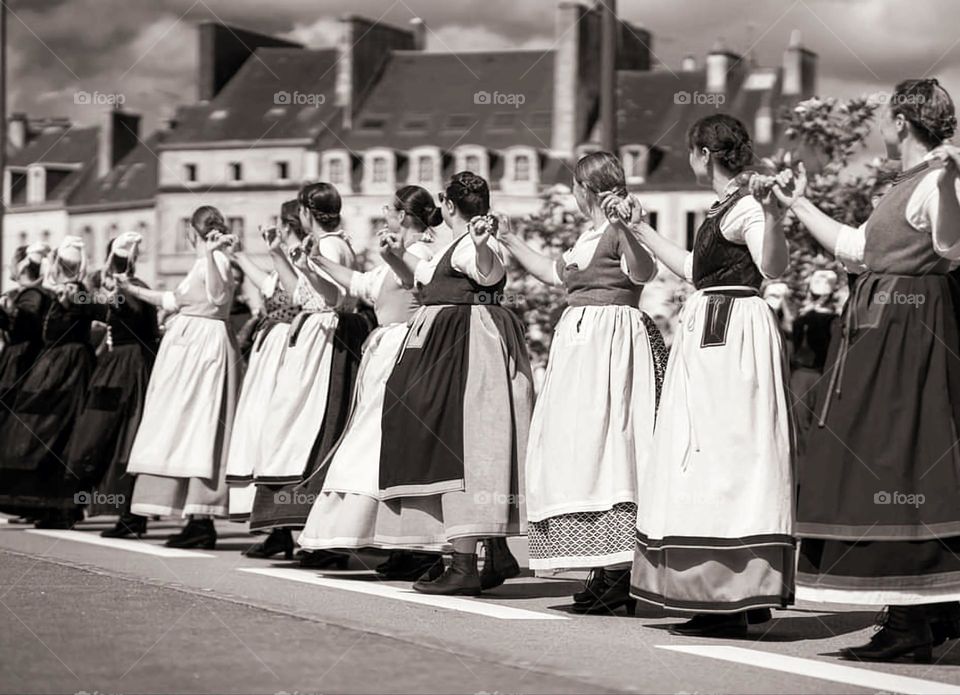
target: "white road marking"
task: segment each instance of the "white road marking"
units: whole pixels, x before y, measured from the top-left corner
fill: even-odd
[[[436,596],[417,593],[411,589],[395,587],[379,581],[345,580],[326,577],[310,571],[301,569],[269,568],[237,568],[242,572],[295,581],[324,587],[349,591],[438,608],[471,613],[504,620],[567,620],[566,616],[556,615],[508,607],[483,600],[444,596]]]
[[[91,533],[67,530],[26,529],[26,532],[66,540],[84,543],[166,558],[212,558],[217,556],[212,554],[189,550],[170,548],[153,544],[146,541],[140,540],[105,538]]]
[[[657,648],[739,663],[751,666],[867,688],[877,691],[904,693],[912,695],[931,695],[960,694],[960,686],[933,681],[873,671],[867,669],[816,660],[795,657],[738,647],[715,645],[691,646],[657,645]]]

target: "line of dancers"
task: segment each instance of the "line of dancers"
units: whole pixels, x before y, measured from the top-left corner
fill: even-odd
[[[0,509],[36,518],[39,526],[69,526],[82,516],[74,502],[80,490],[127,500],[112,536],[142,535],[151,514],[189,519],[168,546],[214,548],[214,518],[231,517],[269,535],[246,554],[292,558],[298,544],[303,567],[343,568],[352,549],[375,548],[394,551],[377,572],[427,594],[478,595],[520,574],[505,539],[527,534],[531,569],[541,574],[574,569],[591,570],[571,609],[584,614],[635,612],[638,599],[690,618],[670,629],[681,635],[737,638],[800,598],[890,608],[870,643],[841,651],[848,660],[930,659],[932,647],[960,636],[960,351],[957,286],[947,271],[960,259],[960,150],[948,144],[956,125],[953,102],[935,79],[901,82],[880,116],[880,132],[903,171],[859,229],[834,221],[807,199],[804,164],[770,176],[751,172],[752,145],[745,125],[722,112],[697,121],[688,132],[690,168],[717,196],[688,251],[651,228],[616,156],[601,151],[581,158],[573,172],[573,195],[589,224],[573,246],[556,258],[515,234],[507,217],[491,212],[489,184],[471,171],[456,173],[436,197],[418,185],[401,187],[383,209],[387,226],[377,235],[383,264],[362,272],[340,224],[340,197],[332,184],[311,183],[282,207],[279,226],[263,230],[273,268],[261,268],[229,231],[220,210],[200,206],[190,222],[196,261],[175,291],[153,291],[136,278],[137,235],[123,234],[113,241],[104,269],[87,280],[82,242],[69,236],[48,258],[36,245],[17,250],[13,271],[19,288],[4,298],[0,319],[9,339],[0,359]],[[790,258],[782,220],[790,213],[855,275],[842,317],[802,321],[803,340],[830,346],[827,357],[812,355],[792,394],[784,338],[760,286],[785,272]],[[566,291],[566,307],[556,325],[543,386],[535,402],[522,322],[503,302],[507,253],[532,277]],[[655,323],[637,307],[660,263],[692,284],[668,355]],[[261,291],[262,305],[245,368],[228,321],[236,283],[236,265]],[[96,323],[108,331],[95,356],[90,333]],[[159,340],[156,312],[172,314]]]

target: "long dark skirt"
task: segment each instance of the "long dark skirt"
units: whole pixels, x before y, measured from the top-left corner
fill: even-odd
[[[23,381],[30,368],[40,353],[40,347],[38,343],[26,341],[6,346],[0,352],[0,432],[3,432],[3,424],[9,417],[14,407],[16,396]]]
[[[314,442],[302,482],[280,485],[258,485],[250,520],[250,530],[265,530],[282,527],[302,528],[305,524],[311,508],[322,488],[323,476],[313,476],[342,434],[348,420],[353,390],[361,359],[362,346],[371,329],[369,321],[360,314],[345,314],[340,317],[335,334],[329,384],[322,426]],[[283,436],[296,436],[296,433],[283,433]]]
[[[75,507],[74,495],[83,488],[81,473],[68,467],[66,451],[71,434],[81,411],[95,363],[93,350],[86,343],[66,343],[50,348],[40,356],[25,378],[16,396],[12,416],[7,419],[0,434],[0,510],[19,513],[42,509],[66,511]]]
[[[79,416],[67,449],[67,464],[94,487],[87,511],[90,516],[102,514],[118,514],[129,510],[135,477],[126,473],[129,456],[142,415],[152,360],[145,357],[143,348],[138,344],[117,345],[99,356],[82,411]]]
[[[933,602],[960,598],[960,420],[960,336],[950,280],[941,274],[918,277],[867,273],[858,279],[842,321],[848,339],[835,334],[816,402],[816,420],[808,433],[799,466],[798,534],[802,539],[798,572],[799,597],[862,604],[904,604]]]

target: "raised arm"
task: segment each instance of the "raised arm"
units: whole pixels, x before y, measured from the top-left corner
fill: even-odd
[[[793,212],[815,240],[831,254],[835,254],[838,242],[843,231],[849,227],[831,218],[816,207],[805,195],[807,183],[807,177],[804,164],[800,162],[798,168],[798,174],[794,177],[792,192],[785,184],[779,183],[773,187],[773,193],[782,205]]]
[[[228,291],[229,283],[226,275],[230,272],[229,260],[221,250],[233,244],[235,239],[232,235],[223,234],[209,237],[203,242],[204,271],[204,285],[208,300],[213,304],[221,305],[229,301]]]
[[[498,240],[527,272],[542,282],[549,285],[557,285],[561,283],[556,270],[557,259],[542,253],[534,249],[512,230],[509,220],[506,216],[499,216],[499,229]]]
[[[960,253],[960,215],[960,179],[957,174],[960,169],[960,148],[950,145],[943,145],[937,152],[939,158],[943,160],[945,165],[937,180],[938,200],[935,219],[931,220],[934,248],[945,257],[955,260]]]
[[[233,253],[233,259],[241,268],[246,276],[257,288],[262,287],[269,276],[269,273],[263,269],[247,254],[246,250],[241,247],[236,249]]]
[[[337,263],[321,255],[311,258],[312,262],[331,278],[341,287],[349,289],[355,277],[360,273]]]

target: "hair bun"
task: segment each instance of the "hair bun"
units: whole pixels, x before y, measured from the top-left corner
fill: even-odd
[[[428,214],[425,221],[428,227],[437,227],[443,223],[443,217],[442,210],[438,207],[433,207]]]

